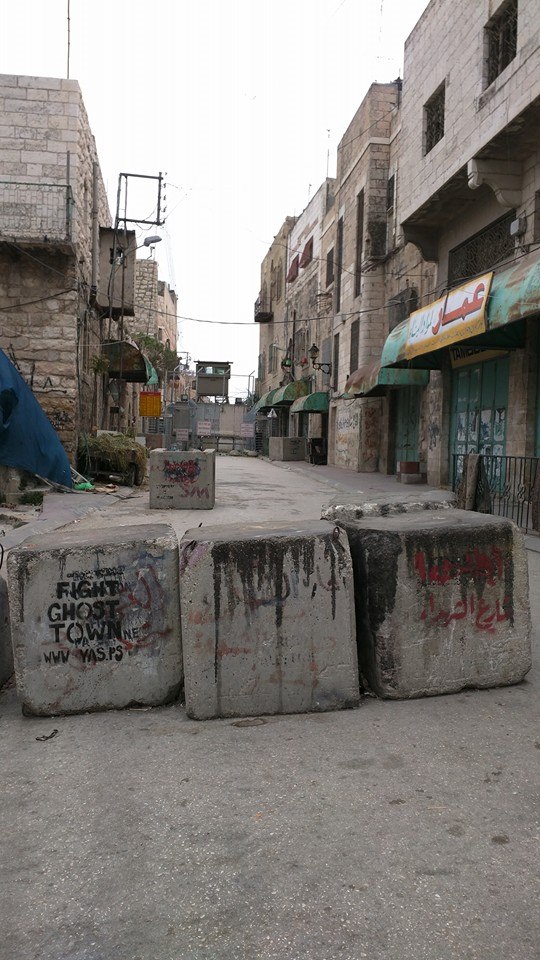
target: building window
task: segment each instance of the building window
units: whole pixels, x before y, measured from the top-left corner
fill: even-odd
[[[332,248],[327,252],[326,261],[326,279],[325,283],[326,287],[330,286],[334,279],[334,249]]]
[[[338,333],[334,335],[333,344],[332,378],[332,389],[337,392],[338,384],[339,353],[339,348],[340,334]]]
[[[488,23],[485,29],[487,53],[487,83],[488,87],[495,80],[516,56],[517,48],[518,0],[509,0]]]
[[[351,327],[350,353],[349,374],[355,372],[358,368],[359,344],[359,320],[357,319],[352,322]]]
[[[363,190],[357,195],[356,214],[356,243],[355,266],[354,297],[359,297],[361,290],[361,277],[363,249],[364,227],[364,192]]]
[[[276,301],[279,301],[281,298],[283,290],[283,262],[280,260],[277,267],[276,276]]]
[[[259,354],[258,361],[258,379],[263,382],[266,376],[266,371],[265,354]]]
[[[450,285],[460,283],[478,274],[489,271],[498,263],[514,255],[515,247],[514,239],[510,233],[510,224],[515,218],[515,209],[488,226],[478,233],[450,251],[448,265],[448,281]]]
[[[270,344],[268,351],[268,372],[270,373],[275,371],[277,364],[277,355],[278,349],[275,344]]]
[[[424,107],[424,155],[428,154],[444,135],[445,105],[445,84],[443,83],[435,92],[427,102]]]
[[[291,262],[287,275],[286,279],[288,283],[293,282],[298,277],[299,271],[299,262],[300,258],[298,253]]]
[[[313,259],[313,236],[307,242],[302,253],[299,265],[302,268],[306,267]]]
[[[394,249],[395,241],[395,173],[387,180],[386,215],[386,253]]]
[[[341,217],[338,221],[337,227],[336,248],[336,262],[335,285],[335,311],[337,314],[340,310],[341,304],[341,280],[343,249],[343,218]]]
[[[406,287],[395,296],[390,299],[388,303],[389,331],[391,331],[400,323],[407,319],[411,313],[418,309],[418,291],[413,287]]]

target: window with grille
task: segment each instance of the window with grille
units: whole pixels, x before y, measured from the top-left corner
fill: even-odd
[[[343,218],[341,217],[338,221],[337,227],[336,248],[336,262],[335,285],[335,313],[339,312],[341,305],[341,279],[343,248]]]
[[[258,380],[264,380],[266,375],[266,361],[265,363],[266,358],[264,352],[258,356]]]
[[[389,300],[388,305],[389,329],[391,331],[400,323],[407,319],[411,313],[418,309],[418,292],[416,288],[407,286],[395,296]]]
[[[350,353],[349,374],[355,372],[358,368],[359,342],[359,320],[357,319],[352,322],[351,327]]]
[[[276,276],[276,301],[279,301],[281,298],[283,290],[283,262],[280,260],[278,264]]]
[[[326,261],[326,288],[333,282],[334,278],[334,249],[332,248],[327,252]]]
[[[361,290],[361,281],[362,261],[363,249],[364,227],[364,191],[362,190],[357,197],[356,220],[356,244],[355,267],[354,297],[359,297]]]
[[[338,333],[334,335],[333,344],[332,378],[332,389],[336,391],[338,387],[338,379],[339,357],[339,347],[340,335]]]
[[[517,50],[518,0],[509,0],[488,23],[485,28],[487,53],[487,85],[489,86],[502,72],[515,57]]]
[[[444,135],[445,109],[445,85],[443,83],[426,103],[424,107],[424,155],[428,154]]]
[[[459,283],[478,274],[489,271],[498,263],[514,255],[515,246],[514,239],[510,233],[510,224],[515,218],[515,209],[501,218],[494,222],[466,241],[450,251],[448,265],[448,281],[450,285]]]
[[[268,357],[268,373],[275,371],[277,363],[277,347],[274,343],[269,346]]]

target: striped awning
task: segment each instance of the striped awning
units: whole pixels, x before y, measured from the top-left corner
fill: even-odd
[[[265,412],[272,408],[272,401],[274,396],[278,391],[279,388],[270,391],[263,395],[251,410],[251,414],[256,414]]]
[[[429,382],[429,371],[424,369],[410,369],[382,367],[380,360],[375,360],[370,363],[362,366],[348,377],[345,387],[345,395],[351,397],[384,395],[387,387],[424,386]]]
[[[296,380],[280,388],[274,392],[271,403],[272,407],[289,405],[299,398],[308,395],[308,383],[304,380]]]
[[[314,392],[298,399],[294,401],[291,407],[290,412],[294,414],[302,412],[307,413],[327,413],[329,408],[329,398],[327,392]]]

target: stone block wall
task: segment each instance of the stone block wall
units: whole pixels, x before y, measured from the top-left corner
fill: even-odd
[[[78,431],[100,421],[101,394],[91,371],[91,357],[99,353],[100,331],[97,317],[88,301],[92,269],[92,204],[95,169],[97,174],[98,225],[110,225],[111,218],[94,140],[77,81],[24,76],[0,75],[0,180],[6,180],[0,199],[0,302],[4,318],[0,335],[0,346],[8,353],[35,394],[58,433],[72,463],[75,459]],[[71,221],[66,215],[68,178],[72,190]],[[18,244],[17,251],[1,243],[4,238],[13,238]]]

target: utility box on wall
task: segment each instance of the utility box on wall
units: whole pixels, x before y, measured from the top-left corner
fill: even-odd
[[[136,237],[135,231],[116,231],[111,228],[100,228],[100,235],[99,278],[97,294],[97,306],[104,311],[112,308],[112,315],[116,317],[122,312],[128,316],[134,316],[135,284]]]

